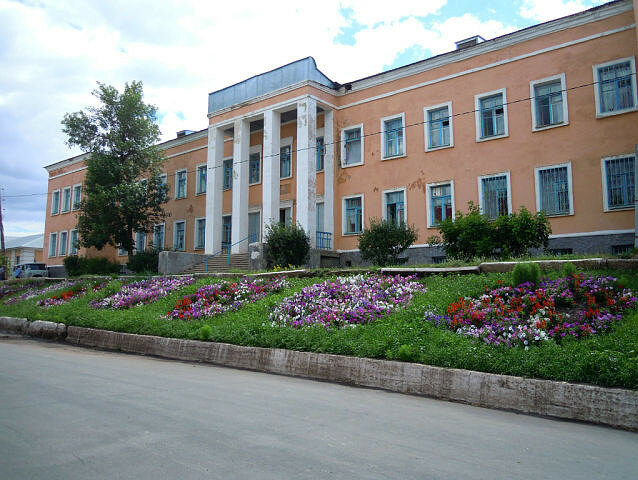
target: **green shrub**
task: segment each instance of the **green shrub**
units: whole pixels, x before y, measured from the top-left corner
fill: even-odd
[[[85,260],[75,255],[66,257],[63,261],[64,265],[68,276],[75,277],[83,274],[83,264],[82,260]]]
[[[158,273],[158,266],[159,250],[153,249],[147,249],[147,250],[138,252],[128,258],[127,268],[136,273],[149,272]]]
[[[479,207],[472,202],[468,202],[468,213],[457,212],[455,221],[449,218],[440,223],[438,227],[443,237],[443,244],[446,254],[449,258],[456,258],[468,261],[475,257],[498,257],[503,258],[521,256],[526,254],[530,248],[547,247],[551,227],[543,211],[533,214],[522,206],[519,212],[500,216],[492,221],[485,215],[481,214]]]
[[[266,225],[265,244],[265,257],[268,267],[279,266],[299,266],[306,263],[310,247],[310,239],[303,229],[299,224],[286,226],[282,223]]]
[[[209,325],[203,325],[199,330],[199,339],[203,341],[209,341],[212,336],[212,327]]]
[[[416,357],[416,353],[414,347],[411,345],[404,344],[399,347],[397,358],[405,362],[411,362],[415,361]]]
[[[385,220],[371,219],[369,227],[365,229],[359,238],[359,249],[363,260],[372,262],[374,265],[383,266],[390,264],[397,264],[399,255],[417,240],[417,229],[413,226],[409,226],[403,223],[398,224]]]
[[[568,277],[573,275],[577,272],[577,268],[573,263],[569,262],[563,265],[562,270],[561,272],[563,277]]]
[[[538,285],[540,280],[540,266],[536,263],[526,262],[524,263],[517,263],[513,271],[512,276],[513,282],[513,286],[517,286],[523,283],[528,282]]]
[[[104,257],[89,258],[74,256],[70,256],[64,259],[64,265],[69,276],[77,276],[85,274],[95,274],[99,275],[108,274],[117,274],[121,271],[121,266],[118,262],[113,262]]]

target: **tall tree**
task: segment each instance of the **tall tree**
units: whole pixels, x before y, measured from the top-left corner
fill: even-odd
[[[157,148],[160,132],[156,120],[157,107],[143,103],[143,82],[126,83],[121,95],[115,87],[98,83],[98,88],[91,93],[99,100],[99,106],[66,115],[62,121],[63,131],[67,136],[67,146],[77,146],[84,152],[89,154],[81,204],[78,217],[79,242],[81,246],[101,249],[108,244],[121,247],[131,253],[134,249],[134,232],[150,232],[156,223],[160,223],[167,215],[162,206],[166,199],[168,187],[162,180],[160,168],[163,160],[162,152]]]

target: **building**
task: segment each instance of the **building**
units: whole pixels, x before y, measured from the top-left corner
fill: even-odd
[[[549,215],[553,232],[549,248],[556,252],[618,252],[634,244],[634,210],[638,105],[636,73],[638,1],[621,0],[489,40],[477,36],[459,41],[456,50],[342,85],[324,76],[311,56],[209,94],[207,130],[179,133],[177,138],[160,145],[166,154],[165,173],[172,191],[166,208],[172,215],[152,232],[137,235],[140,249],[153,237],[153,244],[184,252],[214,254],[227,245],[233,253],[244,253],[262,237],[265,225],[272,221],[299,222],[311,236],[313,247],[340,253],[341,263],[356,262],[358,236],[373,217],[413,223],[419,230],[418,244],[408,250],[408,262],[435,262],[442,252],[426,243],[439,222],[474,201],[489,217],[511,212],[524,205],[533,212],[543,209]],[[49,166],[49,197],[45,236],[45,256],[52,265],[73,252],[76,198],[80,198],[85,156],[78,156]],[[107,253],[124,261],[126,252],[112,251]]]
[[[13,271],[16,266],[20,264],[43,261],[43,234],[37,234],[21,237],[15,237],[7,238],[5,244],[5,250],[9,263],[9,272]]]

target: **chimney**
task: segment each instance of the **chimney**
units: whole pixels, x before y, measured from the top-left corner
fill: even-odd
[[[455,42],[456,46],[456,50],[461,50],[476,45],[485,41],[485,39],[479,35],[476,35],[471,37]]]

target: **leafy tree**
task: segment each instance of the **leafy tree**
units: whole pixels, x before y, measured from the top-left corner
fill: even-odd
[[[359,239],[359,248],[363,260],[369,261],[378,266],[384,266],[390,264],[397,264],[399,255],[415,242],[417,238],[417,231],[415,227],[406,225],[402,222],[398,224],[384,220],[371,219],[369,227],[364,230]]]
[[[306,263],[310,249],[310,238],[299,224],[286,226],[282,223],[275,223],[266,226],[265,241],[265,258],[269,267],[276,266],[282,267],[302,265]]]
[[[151,230],[154,224],[159,223],[167,216],[162,206],[166,199],[167,186],[162,182],[160,168],[163,160],[161,151],[157,148],[160,132],[156,120],[156,107],[144,103],[142,82],[126,83],[122,94],[113,86],[101,84],[92,93],[99,101],[99,106],[65,115],[62,123],[68,146],[76,146],[90,155],[87,161],[87,169],[78,219],[79,242],[82,246],[102,249],[105,245],[120,246],[131,253],[134,247],[134,232],[146,232]]]

